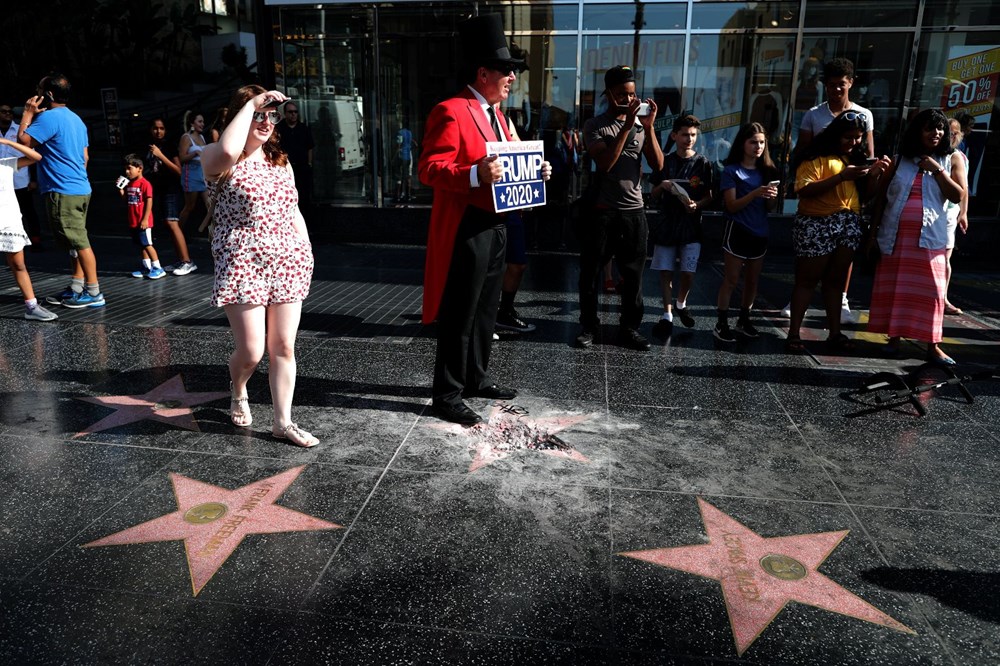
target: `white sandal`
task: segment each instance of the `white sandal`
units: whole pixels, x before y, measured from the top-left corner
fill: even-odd
[[[248,427],[252,425],[252,414],[250,410],[248,395],[241,398],[236,397],[233,391],[233,383],[230,381],[231,401],[231,406],[230,417],[234,426],[242,428]]]
[[[272,427],[272,435],[278,439],[286,439],[297,446],[304,448],[311,448],[319,444],[319,439],[309,433],[293,422],[291,422],[282,428],[276,426]]]

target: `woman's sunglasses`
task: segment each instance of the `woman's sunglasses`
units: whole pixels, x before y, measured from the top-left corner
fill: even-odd
[[[849,122],[853,122],[857,121],[863,123],[867,123],[867,117],[864,113],[852,111],[848,111],[843,114],[843,118]]]
[[[281,114],[277,111],[266,111],[268,112],[260,111],[253,112],[253,120],[256,122],[262,122],[266,119],[273,125],[278,124],[281,120]]]

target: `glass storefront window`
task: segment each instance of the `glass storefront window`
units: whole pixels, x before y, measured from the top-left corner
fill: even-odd
[[[799,17],[799,2],[697,2],[693,4],[692,29],[739,29],[774,28],[797,29]]]
[[[994,0],[939,0],[926,5],[923,16],[923,26],[977,26],[996,25],[1000,24],[1000,4]]]
[[[480,11],[498,11],[503,15],[505,28],[508,32],[531,31],[576,31],[578,27],[578,16],[579,8],[578,4],[562,4],[535,2],[525,4],[491,6]]]
[[[972,163],[972,216],[995,215],[1000,206],[1000,193],[982,184],[999,180],[992,155],[1000,153],[995,90],[1000,83],[1000,4],[994,0],[887,0],[862,7],[841,0],[687,1],[548,0],[542,3],[519,0],[442,1],[288,6],[278,9],[275,30],[276,84],[295,98],[315,137],[314,188],[316,202],[385,206],[431,203],[431,192],[420,185],[415,171],[427,115],[435,103],[460,90],[458,24],[477,12],[501,12],[512,51],[527,60],[531,69],[519,75],[504,111],[524,139],[542,139],[551,162],[573,144],[573,135],[586,120],[605,109],[603,77],[608,68],[625,63],[636,69],[638,95],[655,99],[660,109],[656,127],[661,143],[669,150],[669,129],[678,114],[692,112],[703,120],[699,149],[721,163],[740,124],[757,120],[767,128],[773,159],[786,169],[805,111],[826,99],[821,77],[823,63],[838,56],[854,61],[856,74],[850,99],[872,111],[876,154],[893,154],[906,117],[925,106],[942,106],[948,114],[971,113],[977,121],[968,141]],[[581,185],[574,172],[568,192],[578,192]],[[913,41],[919,33],[920,45],[913,64]],[[922,6],[924,31],[915,21]]]
[[[639,2],[623,4],[584,4],[583,24],[584,30],[601,31],[633,31],[641,29],[659,30],[686,29],[687,4]]]
[[[1000,135],[997,124],[1000,120],[997,90],[1000,85],[1000,31],[980,32],[937,32],[924,35],[920,45],[911,105],[907,117],[922,108],[941,107],[949,117],[964,113],[975,118],[973,130],[965,136],[965,151],[969,158],[970,216],[996,216],[1000,210],[1000,193],[994,185],[1000,181]]]
[[[913,26],[917,15],[917,0],[880,0],[860,8],[850,3],[846,3],[841,0],[810,0],[807,4],[804,24],[806,28],[827,28],[834,27],[857,28]]]
[[[370,43],[363,37],[370,29],[371,15],[367,12],[322,10],[318,11],[284,11],[281,15],[281,55],[283,64],[278,85],[298,103],[301,119],[311,127],[315,143],[313,167],[313,195],[316,201],[362,204],[372,204],[372,148],[370,144],[372,92],[370,59],[366,55],[370,50]]]
[[[875,151],[876,155],[889,154],[894,150],[900,129],[898,119],[901,111],[906,82],[907,63],[912,43],[912,33],[876,33],[839,32],[819,35],[811,34],[804,37],[801,50],[802,56],[795,96],[792,136],[794,145],[803,116],[811,107],[826,101],[822,78],[823,64],[830,59],[841,57],[852,60],[855,70],[854,84],[848,94],[850,100],[870,110],[873,114]]]

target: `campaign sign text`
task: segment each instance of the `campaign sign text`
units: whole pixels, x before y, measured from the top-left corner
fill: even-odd
[[[504,169],[502,180],[493,184],[493,198],[495,211],[499,213],[544,205],[546,201],[546,191],[542,177],[543,141],[524,141],[522,142],[488,142],[486,146],[488,155],[497,155]]]

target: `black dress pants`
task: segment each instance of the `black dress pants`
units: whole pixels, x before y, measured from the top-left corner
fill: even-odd
[[[505,264],[506,232],[504,217],[469,206],[457,232],[447,280],[438,314],[437,348],[432,393],[434,402],[459,403],[463,389],[476,390],[493,385],[487,370],[492,344]]]
[[[641,290],[643,270],[646,262],[648,229],[645,213],[642,209],[631,210],[593,209],[581,222],[579,231],[581,248],[579,289],[580,295],[580,323],[585,330],[596,331],[599,325],[597,281],[605,264],[613,257],[623,281],[620,324],[623,328],[638,329],[641,323],[644,309]]]

